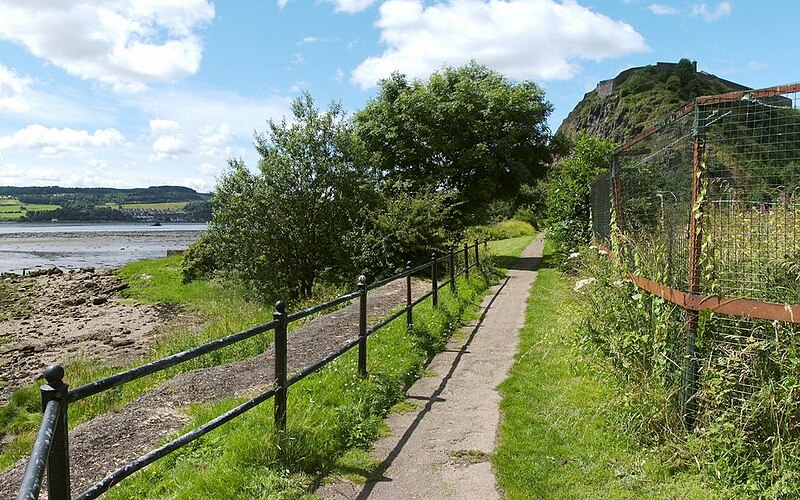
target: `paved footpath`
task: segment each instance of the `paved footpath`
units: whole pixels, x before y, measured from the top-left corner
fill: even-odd
[[[434,358],[427,369],[435,375],[420,379],[408,392],[408,401],[416,405],[416,410],[402,414],[393,414],[388,421],[393,434],[376,442],[372,456],[382,461],[381,478],[363,485],[343,481],[321,487],[315,494],[327,499],[488,499],[501,498],[488,457],[494,450],[500,416],[499,409],[500,396],[496,388],[506,377],[513,363],[518,341],[518,333],[524,322],[526,305],[544,243],[541,235],[525,251],[503,280],[490,291],[481,305],[481,316],[452,339],[445,350]]]

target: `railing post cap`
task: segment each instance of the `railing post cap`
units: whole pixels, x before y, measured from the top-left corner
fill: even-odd
[[[406,268],[409,269],[412,267],[412,261],[408,260],[410,261],[407,261]]]
[[[286,305],[284,301],[280,300],[275,303],[275,310],[279,313],[284,314],[286,309]]]
[[[64,368],[58,364],[54,364],[47,367],[44,372],[44,376],[49,385],[53,386],[63,383],[63,378],[65,374]]]
[[[359,275],[358,280],[358,285],[361,286],[366,286],[367,279],[366,276],[362,274],[363,275]]]

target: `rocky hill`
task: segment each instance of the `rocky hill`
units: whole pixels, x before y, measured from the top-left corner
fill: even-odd
[[[588,92],[559,127],[558,132],[574,137],[578,132],[584,131],[621,143],[639,133],[645,128],[656,124],[665,119],[667,115],[696,97],[750,89],[742,85],[696,70],[696,63],[683,59],[677,63],[659,63],[642,67],[631,68],[622,72],[613,79],[601,81],[594,90]]]

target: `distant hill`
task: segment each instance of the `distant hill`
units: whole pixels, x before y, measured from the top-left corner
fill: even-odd
[[[612,79],[599,82],[595,89],[587,93],[559,127],[558,132],[573,137],[581,130],[621,143],[643,131],[646,127],[654,125],[665,119],[667,115],[698,96],[745,90],[750,88],[704,72],[697,72],[696,63],[683,59],[677,63],[660,62],[654,65],[627,69]]]
[[[211,216],[211,194],[200,193],[190,188],[179,186],[153,186],[146,188],[119,189],[115,188],[79,188],[54,186],[42,187],[24,187],[0,186],[0,219],[22,221],[168,221],[184,222],[209,220]]]
[[[153,186],[145,188],[130,188],[126,189],[99,187],[95,188],[64,187],[54,186],[41,187],[37,186],[33,187],[0,186],[0,196],[9,196],[17,198],[29,203],[37,203],[23,199],[35,197],[39,199],[43,197],[49,198],[90,198],[95,200],[97,205],[110,204],[148,203],[171,202],[206,201],[210,199],[211,194],[199,193],[191,188],[180,186]]]

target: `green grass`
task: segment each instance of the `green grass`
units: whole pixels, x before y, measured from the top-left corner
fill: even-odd
[[[9,221],[23,218],[28,212],[39,211],[52,211],[61,208],[59,205],[35,204],[24,204],[15,198],[2,198],[0,201],[0,220],[5,220]]]
[[[499,483],[509,499],[537,498],[570,499],[593,498],[613,499],[632,498],[716,498],[722,495],[706,486],[700,474],[674,469],[647,450],[638,449],[633,441],[613,423],[611,403],[615,395],[615,385],[574,346],[575,329],[585,313],[576,300],[571,289],[574,281],[548,265],[545,259],[529,299],[525,325],[521,332],[517,356],[509,377],[500,387],[503,398],[501,404],[502,420],[497,449],[493,461]]]

